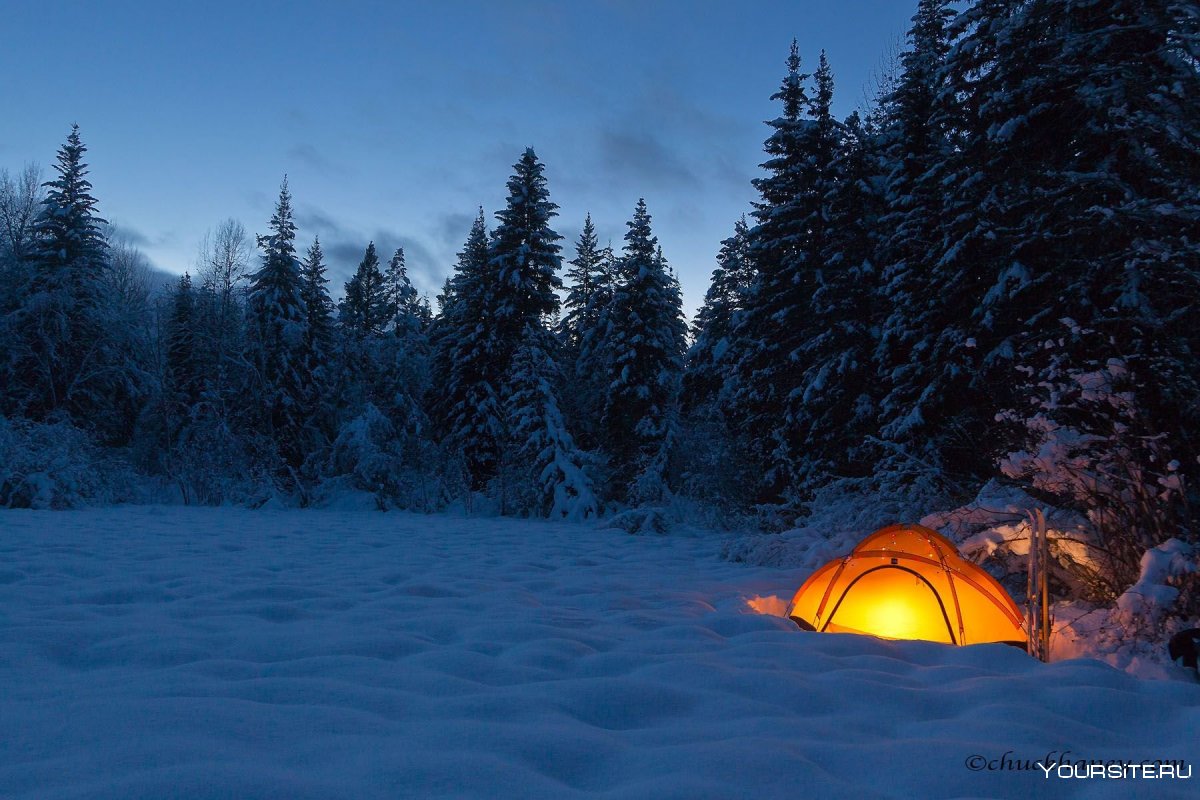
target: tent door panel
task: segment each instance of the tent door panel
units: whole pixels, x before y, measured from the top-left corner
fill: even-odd
[[[930,581],[915,570],[905,566],[886,564],[865,571],[856,577],[838,594],[836,603],[820,630],[830,632],[856,632],[896,639],[922,639],[958,644],[946,607],[939,594]]]

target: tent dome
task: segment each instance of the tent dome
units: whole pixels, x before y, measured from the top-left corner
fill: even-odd
[[[859,633],[897,639],[921,639],[960,645],[993,642],[1026,644],[1022,613],[1001,585],[977,565],[965,560],[949,540],[921,525],[901,524],[883,528],[865,538],[849,555],[825,564],[800,587],[789,606],[788,615],[802,628],[815,631]]]

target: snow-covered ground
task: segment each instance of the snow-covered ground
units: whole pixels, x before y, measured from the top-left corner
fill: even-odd
[[[500,797],[794,798],[815,797],[1194,797],[1200,778],[1050,778],[1033,763],[1069,753],[1067,761],[1176,759],[1200,767],[1200,684],[1142,680],[1091,660],[1041,665],[1008,646],[955,647],[800,632],[788,621],[750,611],[748,599],[791,593],[805,576],[800,571],[723,562],[720,536],[635,536],[589,526],[376,513],[132,507],[72,512],[0,513],[0,798],[289,798]]]

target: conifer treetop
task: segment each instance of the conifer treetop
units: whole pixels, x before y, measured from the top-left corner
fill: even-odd
[[[44,266],[73,264],[82,261],[102,261],[107,245],[102,228],[108,221],[96,215],[97,200],[91,195],[92,185],[87,179],[88,165],[82,160],[87,150],[80,137],[78,124],[73,124],[66,142],[59,148],[54,169],[58,174],[57,178],[42,184],[48,190],[42,204],[42,210],[34,224],[34,236],[42,249],[40,261]]]

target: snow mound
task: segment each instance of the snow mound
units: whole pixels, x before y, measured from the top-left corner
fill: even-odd
[[[1117,607],[1122,616],[1131,624],[1155,624],[1161,621],[1164,614],[1174,603],[1179,594],[1179,589],[1167,583],[1170,579],[1182,577],[1197,570],[1196,564],[1191,558],[1193,551],[1189,545],[1177,539],[1173,538],[1144,553],[1140,565],[1140,575],[1138,581],[1117,599]]]
[[[398,513],[134,507],[68,512],[13,511],[0,517],[0,796],[17,800],[258,797],[303,798],[488,797],[579,798],[663,797],[1191,797],[1192,780],[1111,782],[1048,778],[1030,762],[1051,758],[1200,761],[1200,691],[1193,683],[1141,681],[1090,659],[1042,665],[1009,646],[962,647],[806,633],[770,613],[769,597],[789,595],[805,576],[799,571],[724,562],[717,537],[624,536],[590,526]]]

